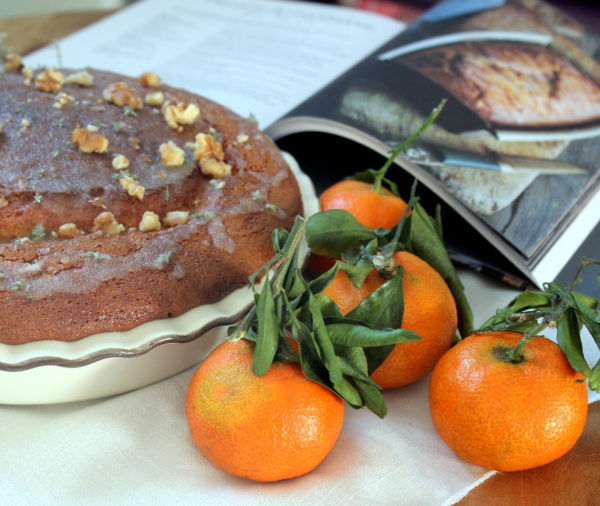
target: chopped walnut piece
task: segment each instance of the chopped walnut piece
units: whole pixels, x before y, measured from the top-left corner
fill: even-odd
[[[163,220],[163,224],[170,227],[185,224],[189,219],[189,211],[171,211],[173,212],[168,212],[165,216]]]
[[[201,159],[199,162],[200,167],[203,174],[210,176],[216,179],[221,179],[231,174],[231,166],[223,161],[212,158],[205,159]]]
[[[79,229],[74,223],[67,223],[60,226],[57,231],[57,236],[64,238],[74,238],[79,236],[84,235],[84,232]]]
[[[176,104],[170,103],[163,105],[162,109],[163,115],[168,125],[175,130],[182,131],[182,125],[188,125],[193,123],[200,115],[200,109],[194,104],[185,104],[181,102]]]
[[[146,88],[150,87],[154,87],[159,85],[161,81],[160,77],[156,74],[152,72],[143,72],[139,77],[139,81],[142,86]]]
[[[46,92],[58,92],[61,88],[63,84],[64,80],[62,72],[53,68],[50,68],[43,71],[35,77],[34,82],[34,87],[38,90]]]
[[[203,174],[211,176],[218,179],[222,178],[231,174],[231,166],[224,162],[224,154],[222,145],[211,136],[205,133],[201,133],[196,136],[196,143],[193,157],[197,160]]]
[[[157,214],[151,211],[145,211],[140,222],[137,229],[143,232],[152,231],[156,231],[161,230],[161,225],[159,217]]]
[[[139,150],[141,147],[141,142],[139,138],[135,137],[130,137],[128,140],[129,143],[131,147],[137,150]]]
[[[157,91],[155,92],[147,93],[145,96],[145,102],[150,105],[159,106],[163,104],[165,99],[164,97],[164,93],[161,91]]]
[[[56,97],[54,102],[53,107],[57,109],[61,109],[66,105],[74,101],[75,99],[74,97],[66,93],[62,92],[60,92]]]
[[[107,151],[108,147],[108,140],[103,136],[97,132],[97,128],[89,124],[87,128],[77,128],[72,132],[71,141],[78,146],[81,151],[88,153],[103,153]]]
[[[80,71],[67,75],[64,81],[65,84],[77,84],[81,86],[90,87],[94,85],[94,79],[93,75],[86,71]]]
[[[94,198],[89,200],[88,202],[92,205],[96,207],[98,207],[106,209],[106,206],[102,197],[96,197]]]
[[[101,212],[94,220],[94,225],[92,229],[92,232],[100,231],[107,235],[116,235],[124,231],[125,227],[117,222],[114,216],[111,212]]]
[[[119,107],[128,106],[134,109],[141,109],[143,106],[143,100],[137,95],[137,91],[126,83],[124,82],[116,82],[108,85],[103,92],[103,98],[108,101],[113,103]]]
[[[7,53],[4,58],[4,71],[9,72],[17,71],[22,65],[22,61],[21,56],[15,53]]]
[[[33,77],[33,70],[31,66],[25,65],[24,65],[21,70],[21,74],[24,79],[24,84],[27,86],[31,85],[31,81]]]
[[[130,163],[129,159],[124,156],[125,155],[118,154],[113,158],[112,163],[112,167],[116,170],[121,170],[125,169],[129,167]]]
[[[165,166],[179,166],[183,164],[185,160],[185,152],[172,141],[169,141],[160,145],[159,149],[161,156],[161,164]]]
[[[119,178],[119,182],[123,188],[127,191],[129,195],[137,198],[141,201],[144,197],[145,188],[132,178],[128,176],[123,177]]]
[[[1,197],[0,198],[0,208],[3,208],[9,205],[9,203],[5,198]]]

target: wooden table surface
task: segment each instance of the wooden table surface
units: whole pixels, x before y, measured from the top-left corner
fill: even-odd
[[[600,401],[591,405],[585,432],[576,445],[569,453],[553,463],[528,471],[499,474],[492,477],[476,488],[457,504],[464,506],[484,505],[489,506],[530,506],[535,505],[552,506],[591,506],[600,504]],[[57,13],[0,20],[0,33],[7,33],[6,44],[21,54],[25,54],[47,44],[108,15],[112,11],[87,11],[85,12]]]

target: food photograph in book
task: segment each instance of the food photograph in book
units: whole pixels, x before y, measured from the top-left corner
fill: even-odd
[[[537,0],[447,1],[433,8],[421,19],[288,115],[326,118],[358,129],[393,147],[414,132],[442,99],[448,100],[438,119],[404,155],[432,177],[442,189],[491,227],[525,258],[534,263],[591,197],[600,178],[600,38],[561,11]]]

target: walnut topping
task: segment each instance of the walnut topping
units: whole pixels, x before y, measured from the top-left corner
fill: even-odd
[[[185,224],[189,219],[189,211],[171,211],[173,212],[168,212],[165,216],[163,220],[164,225],[169,227],[174,226]]]
[[[34,87],[38,90],[46,92],[58,92],[61,88],[63,84],[64,80],[63,73],[53,68],[51,68],[43,71],[35,77],[34,82]]]
[[[116,82],[108,85],[103,92],[103,98],[108,101],[111,102],[120,107],[128,106],[133,109],[141,109],[143,106],[143,100],[137,95],[137,91],[126,83],[124,82]]]
[[[222,178],[231,174],[231,166],[224,162],[224,154],[222,145],[211,136],[205,133],[201,133],[196,136],[196,143],[193,157],[197,160],[203,174],[211,176],[218,179]]]
[[[135,137],[130,137],[128,140],[130,146],[136,150],[139,150],[141,147],[141,142],[139,138]]]
[[[171,103],[163,105],[162,112],[167,124],[172,128],[179,131],[182,131],[182,125],[188,125],[193,123],[200,115],[200,109],[194,104],[185,104],[180,102],[176,104]]]
[[[21,56],[15,53],[7,53],[4,58],[4,70],[7,72],[11,72],[16,71],[21,68],[22,62]]]
[[[154,87],[159,85],[161,81],[160,77],[156,74],[152,72],[143,72],[139,77],[139,81],[142,86],[146,88],[150,87]]]
[[[97,128],[89,124],[87,128],[77,128],[72,132],[71,141],[78,146],[81,151],[88,153],[103,153],[107,151],[108,147],[108,140],[103,136],[97,132]]]
[[[111,212],[101,212],[94,220],[94,225],[92,229],[92,232],[100,231],[107,235],[116,235],[124,231],[125,227],[117,222],[114,216]]]
[[[161,164],[165,166],[179,166],[183,164],[185,160],[185,154],[183,150],[179,147],[172,141],[169,141],[160,145],[159,149],[161,156]]]
[[[145,211],[139,224],[138,229],[143,232],[152,231],[156,231],[161,230],[161,225],[160,220],[157,214],[151,211]]]
[[[66,93],[62,92],[60,92],[56,97],[54,102],[53,107],[57,109],[61,109],[66,105],[74,101],[74,97]]]
[[[21,70],[21,74],[24,79],[24,84],[27,86],[31,85],[31,81],[33,76],[33,71],[31,67],[27,65],[24,65]]]
[[[159,106],[163,104],[164,102],[164,93],[161,91],[157,91],[155,92],[147,93],[145,96],[145,102],[150,105]]]
[[[127,168],[130,164],[129,160],[128,160],[124,155],[118,154],[116,155],[115,155],[112,161],[112,167],[116,170],[122,170]]]
[[[60,226],[57,231],[57,236],[64,238],[74,238],[79,236],[84,235],[84,232],[79,229],[74,223],[67,223]]]
[[[144,197],[145,188],[132,178],[128,176],[123,177],[119,178],[119,182],[123,188],[127,191],[129,195],[137,198],[141,201]]]
[[[88,202],[92,205],[96,207],[98,207],[106,209],[106,206],[102,197],[96,197],[94,198],[89,200]]]
[[[9,205],[9,203],[5,198],[1,197],[0,198],[0,208],[3,208]]]
[[[65,84],[77,84],[81,86],[89,87],[93,86],[94,80],[93,75],[86,71],[79,71],[68,75],[64,80]]]

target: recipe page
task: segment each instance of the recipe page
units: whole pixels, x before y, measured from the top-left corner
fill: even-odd
[[[145,71],[154,71],[169,85],[185,88],[224,104],[243,116],[253,115],[264,128],[363,58],[403,29],[404,24],[396,20],[348,8],[279,0],[177,0],[167,3],[160,0],[144,0],[56,43],[29,55],[26,60],[27,64],[81,68],[86,66],[136,76]]]

